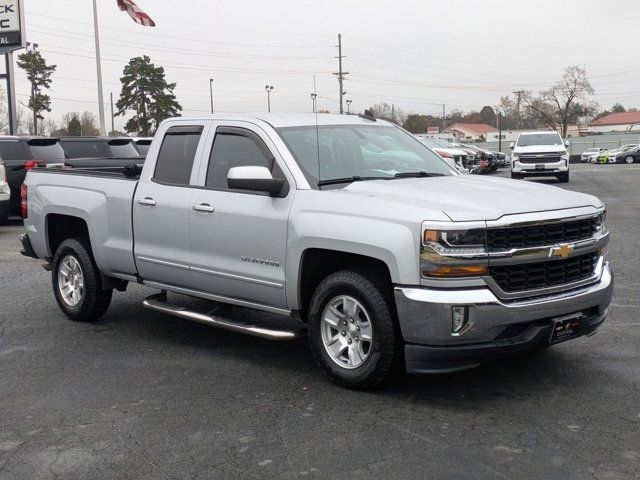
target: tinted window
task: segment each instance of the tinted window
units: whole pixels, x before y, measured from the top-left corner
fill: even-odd
[[[235,167],[248,166],[264,166],[271,170],[273,166],[273,161],[262,151],[267,148],[264,145],[258,146],[255,141],[247,136],[240,134],[217,133],[212,150],[207,174],[206,185],[208,187],[219,189],[227,189],[227,176],[230,169]]]
[[[19,142],[15,141],[10,141],[6,142],[0,142],[0,157],[6,160],[28,160],[26,152],[23,147]]]
[[[521,134],[516,145],[520,146],[549,146],[564,145],[562,139],[559,134],[554,132],[550,133],[530,134]]]
[[[92,157],[107,158],[111,156],[105,141],[97,140],[95,141],[63,141],[61,144],[68,158],[72,159],[77,158],[90,158]]]
[[[137,145],[136,143],[136,148],[139,154],[143,156],[147,155],[148,152],[150,148],[150,143],[148,144],[144,144],[138,143]]]
[[[38,142],[36,143],[30,143],[28,144],[31,155],[31,159],[37,160],[54,161],[63,160],[65,159],[65,155],[64,151],[58,142]]]
[[[203,129],[200,125],[199,127],[172,127],[166,134],[159,152],[154,178],[156,180],[165,183],[181,185],[189,185],[191,174],[196,153]]]
[[[131,142],[119,142],[117,143],[110,143],[111,155],[112,157],[127,158],[135,158],[139,157],[138,152]]]

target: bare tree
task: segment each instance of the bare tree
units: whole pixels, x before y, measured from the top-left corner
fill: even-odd
[[[541,124],[545,126],[559,131],[564,138],[567,133],[568,125],[572,122],[577,122],[579,118],[592,114],[597,107],[592,103],[581,103],[580,100],[587,96],[593,95],[594,91],[588,79],[585,69],[579,66],[572,66],[566,68],[560,81],[550,89],[539,93],[535,98],[529,92],[525,93],[525,107],[529,114]]]
[[[404,113],[401,109],[395,107],[394,105],[382,102],[374,105],[369,108],[374,114],[375,117],[395,123],[400,125],[403,124],[406,117]]]
[[[82,136],[96,136],[100,135],[100,131],[97,125],[97,118],[95,114],[91,112],[86,111],[81,115],[80,119]]]

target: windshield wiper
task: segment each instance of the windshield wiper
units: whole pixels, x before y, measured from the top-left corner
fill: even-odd
[[[320,180],[317,185],[319,186],[333,185],[343,183],[350,183],[359,181],[387,179],[391,177],[375,176],[353,176],[349,177],[345,177],[332,179]]]
[[[438,173],[434,173],[423,171],[419,171],[417,172],[405,172],[397,173],[393,176],[396,178],[408,178],[429,177],[435,177],[444,176],[444,174]]]

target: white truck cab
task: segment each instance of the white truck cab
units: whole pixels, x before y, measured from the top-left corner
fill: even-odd
[[[535,132],[524,132],[519,135],[518,140],[510,145],[513,151],[511,165],[511,179],[522,179],[528,176],[555,176],[559,182],[565,183],[569,181],[569,154],[567,150],[569,143],[564,141],[556,131],[537,131]]]

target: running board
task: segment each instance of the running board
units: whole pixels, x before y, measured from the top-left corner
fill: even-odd
[[[246,334],[257,337],[277,341],[288,341],[295,340],[302,337],[305,332],[304,328],[293,331],[268,329],[246,324],[233,322],[223,318],[188,310],[186,308],[168,304],[166,298],[166,293],[160,293],[146,298],[143,302],[143,306],[148,309],[174,316],[180,318],[208,325],[235,332]]]

